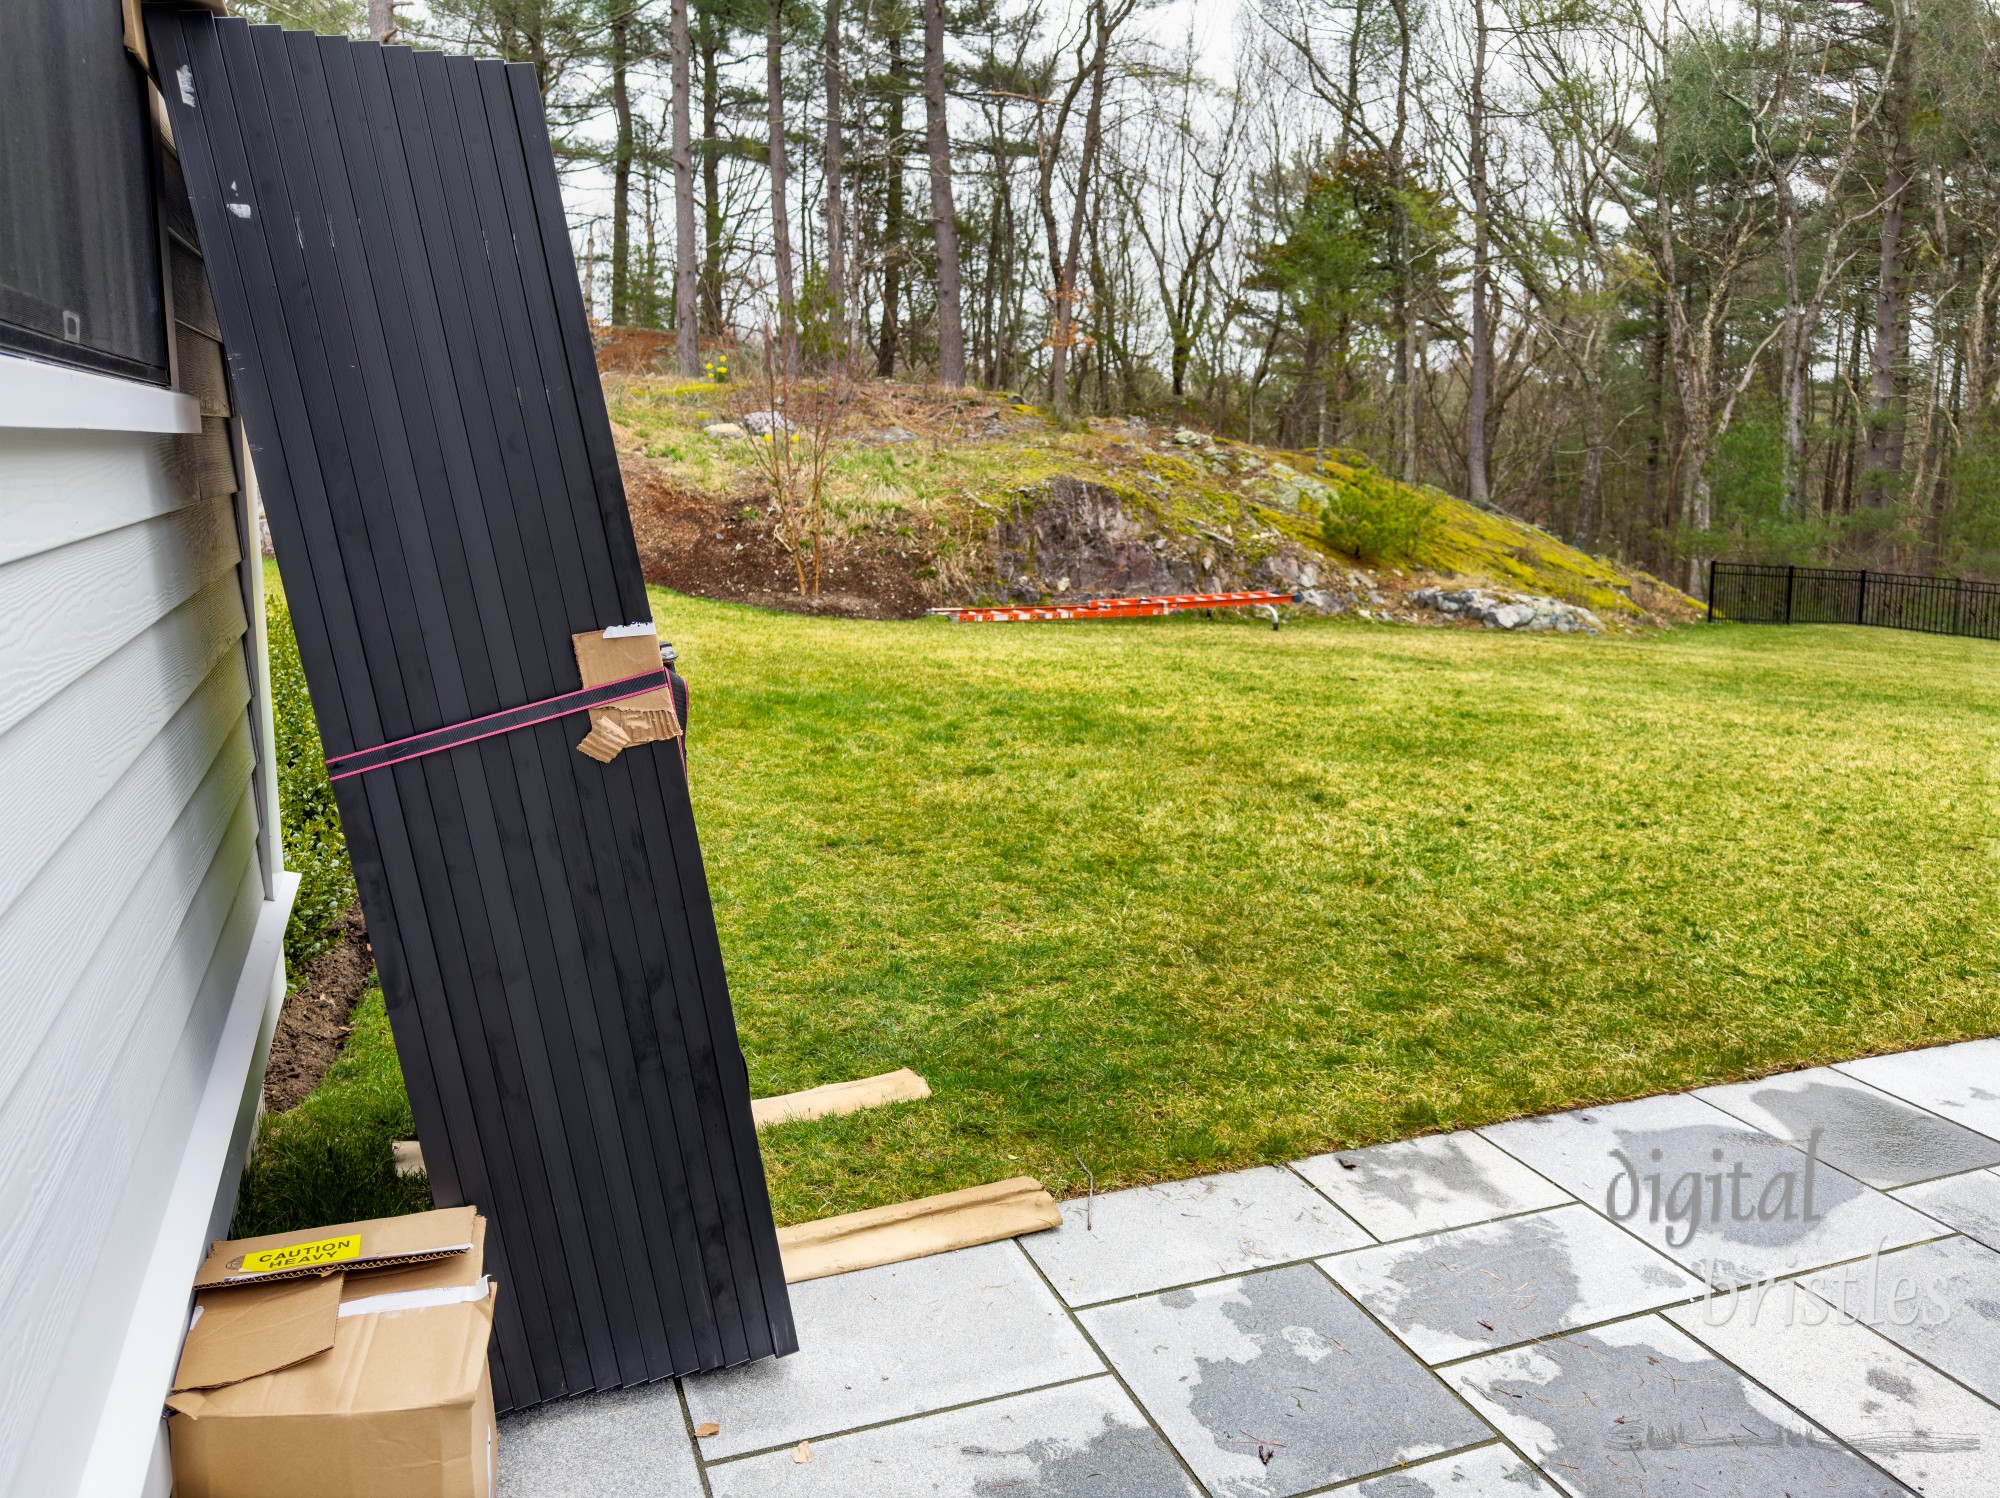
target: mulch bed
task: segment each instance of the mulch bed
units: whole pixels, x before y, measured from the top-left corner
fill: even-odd
[[[374,969],[374,957],[358,903],[339,916],[333,928],[338,934],[334,943],[298,974],[284,1002],[272,1042],[263,1087],[264,1107],[275,1112],[290,1109],[312,1092],[338,1057],[349,1032],[349,1019],[367,986]]]

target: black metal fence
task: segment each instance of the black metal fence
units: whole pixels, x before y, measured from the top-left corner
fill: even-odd
[[[1833,569],[1771,564],[1710,562],[1708,582],[1709,618],[1749,623],[1837,623],[1871,625],[2000,640],[2000,583],[1853,569]]]

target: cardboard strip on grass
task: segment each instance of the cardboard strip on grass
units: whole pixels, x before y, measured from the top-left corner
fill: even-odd
[[[1027,1176],[779,1229],[778,1238],[787,1284],[910,1260],[1061,1226],[1062,1218],[1056,1203],[1040,1182]]]
[[[760,1130],[777,1124],[843,1115],[888,1103],[926,1099],[933,1094],[924,1079],[908,1067],[893,1072],[847,1082],[828,1084],[794,1093],[752,1100],[754,1126]],[[399,1176],[424,1172],[425,1168],[421,1147],[418,1141],[397,1141],[392,1144],[393,1162]]]
[[[893,1072],[847,1082],[828,1084],[794,1093],[753,1100],[751,1113],[758,1130],[777,1124],[846,1114],[894,1102],[919,1100],[932,1096],[926,1080],[912,1070],[903,1067]]]

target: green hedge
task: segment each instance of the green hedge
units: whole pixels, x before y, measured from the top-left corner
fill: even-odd
[[[266,616],[285,866],[301,876],[301,884],[284,940],[288,971],[296,978],[310,960],[332,943],[331,924],[358,898],[342,827],[326,770],[324,752],[306,684],[288,606],[281,596],[267,599]]]

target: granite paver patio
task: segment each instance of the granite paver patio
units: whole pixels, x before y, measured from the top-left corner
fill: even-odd
[[[1058,1231],[794,1286],[803,1351],[783,1360],[535,1409],[501,1422],[500,1492],[508,1498],[764,1498],[1295,1498],[1324,1493],[1380,1498],[1742,1494],[2000,1496],[2000,1095],[2000,1042],[1973,1042],[1153,1187],[1068,1203]]]

